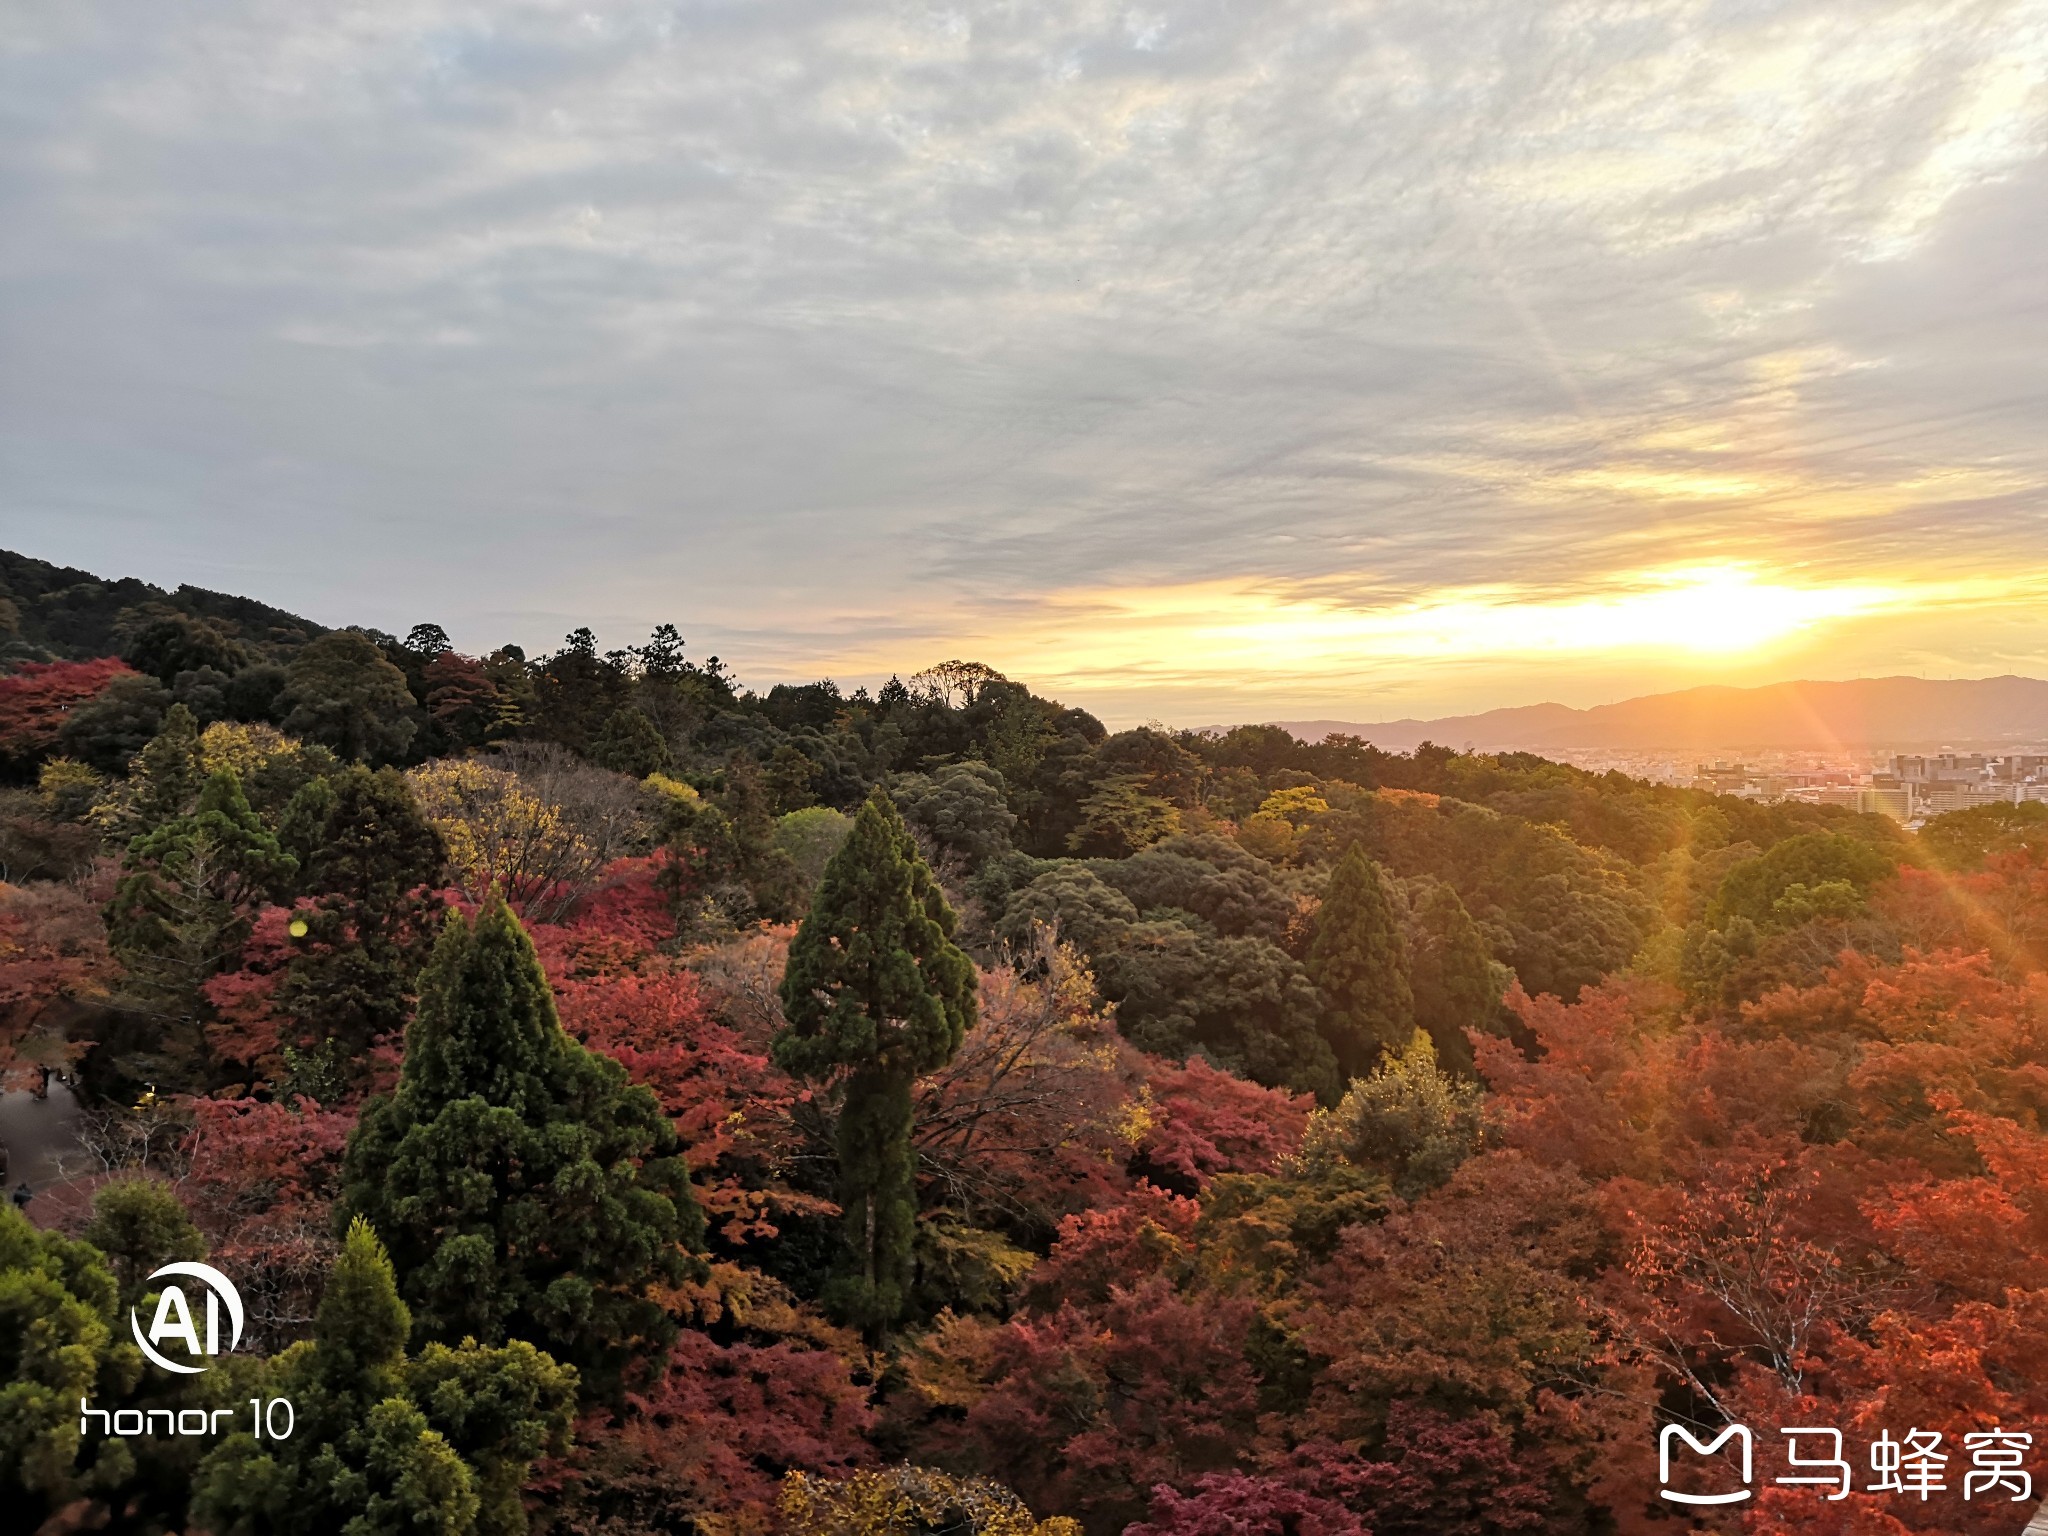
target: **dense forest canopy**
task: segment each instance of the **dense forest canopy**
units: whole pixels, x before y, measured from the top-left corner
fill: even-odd
[[[1115,730],[986,667],[956,660],[848,693],[829,680],[752,690],[670,627],[615,650],[580,628],[548,655],[458,653],[440,628],[327,630],[249,600],[98,578],[0,556],[0,1047],[15,1085],[76,1074],[78,1144],[25,1208],[0,1210],[0,1305],[30,1347],[6,1346],[0,1483],[33,1516],[165,1531],[1000,1532],[1377,1536],[1677,1529],[1655,1483],[1658,1425],[1832,1423],[1860,1442],[1917,1429],[1962,1438],[2048,1409],[2048,1132],[2048,816],[1961,812],[1913,836],[1881,817],[1721,798],[1513,754],[1389,753],[1342,735],[1307,744],[1276,728]],[[251,1338],[220,1370],[174,1382],[144,1367],[121,1321],[161,1262],[203,1256],[238,1277]],[[1691,1529],[1828,1532],[2008,1530],[2013,1518],[1980,1501],[1849,1502],[1772,1485]],[[80,1432],[78,1397],[109,1409],[211,1408],[284,1395],[302,1416],[293,1439],[157,1440]]]

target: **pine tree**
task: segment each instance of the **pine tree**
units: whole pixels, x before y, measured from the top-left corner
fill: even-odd
[[[322,1294],[312,1340],[291,1346],[263,1369],[263,1394],[292,1402],[296,1424],[286,1440],[235,1433],[203,1462],[194,1481],[194,1522],[223,1534],[305,1533],[309,1536],[516,1536],[528,1527],[518,1492],[533,1459],[547,1449],[563,1449],[576,1391],[576,1375],[525,1343],[490,1349],[467,1340],[458,1350],[431,1344],[415,1358],[405,1352],[412,1319],[398,1292],[391,1260],[368,1223],[354,1220]]]
[[[1494,960],[1479,930],[1453,887],[1440,883],[1433,885],[1415,910],[1415,932],[1410,947],[1414,1022],[1430,1035],[1444,1069],[1464,1077],[1473,1073],[1473,1054],[1467,1030],[1498,1033],[1502,999],[1511,978],[1506,967]]]
[[[772,1044],[776,1063],[796,1076],[844,1082],[844,1100],[838,1123],[838,1154],[846,1249],[845,1267],[827,1295],[837,1312],[875,1338],[902,1317],[910,1292],[917,1202],[911,1141],[914,1081],[950,1061],[976,1016],[976,977],[971,961],[951,940],[956,919],[891,801],[877,788],[861,809],[846,840],[826,867],[809,914],[791,945],[781,995],[788,1026]]]
[[[171,1011],[187,1011],[196,1005],[200,985],[239,952],[258,904],[296,872],[297,862],[263,826],[247,802],[234,771],[223,768],[206,779],[194,810],[132,840],[124,861],[125,873],[105,911],[111,949],[127,971],[130,988],[139,998]]]
[[[197,719],[184,704],[173,704],[165,716],[163,727],[130,764],[128,791],[114,817],[114,830],[131,836],[149,833],[190,812],[202,785]]]
[[[676,1329],[655,1293],[681,1284],[696,1268],[686,1249],[700,1241],[703,1225],[676,1133],[650,1089],[629,1084],[619,1063],[585,1048],[564,1033],[531,941],[503,900],[493,896],[472,924],[451,912],[424,973],[396,1092],[369,1103],[345,1153],[343,1211],[367,1216],[391,1244],[419,1340],[526,1340],[581,1369],[595,1392],[614,1393],[629,1356],[659,1351]]]
[[[1383,1055],[1402,1050],[1415,1027],[1405,941],[1379,867],[1354,843],[1332,873],[1306,964],[1310,977],[1323,992],[1326,1008],[1324,1030],[1345,1079],[1370,1073]]]
[[[305,918],[304,949],[292,959],[278,1000],[318,1042],[333,1042],[340,1053],[359,1058],[376,1039],[402,1030],[411,1006],[412,992],[433,937],[431,919],[443,905],[433,891],[443,878],[446,852],[441,836],[422,814],[404,777],[395,770],[352,767],[302,787],[286,811],[283,836],[303,850],[298,888],[316,899]]]

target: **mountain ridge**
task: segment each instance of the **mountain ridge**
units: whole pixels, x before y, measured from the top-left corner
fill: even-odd
[[[1796,681],[1751,688],[1710,685],[1582,709],[1550,702],[1501,708],[1469,715],[1359,723],[1336,720],[1271,721],[1301,739],[1318,740],[1332,732],[1361,736],[1386,750],[1409,751],[1427,739],[1447,746],[1493,750],[1602,747],[1626,750],[1771,748],[1813,750],[1886,747],[1993,746],[2048,743],[2048,681],[2008,674],[1979,679],[1866,678],[1835,682]]]

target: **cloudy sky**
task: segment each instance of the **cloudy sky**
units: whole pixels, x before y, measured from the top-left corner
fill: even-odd
[[[559,3],[5,0],[0,32],[0,543],[70,565],[255,594],[330,623],[443,623],[463,648],[550,647],[578,623],[621,645],[668,619],[752,685],[829,673],[849,682],[967,656],[1118,721],[1428,714],[1549,698],[1580,705],[1699,681],[2048,670],[2048,1],[1228,0],[860,5],[833,0]]]

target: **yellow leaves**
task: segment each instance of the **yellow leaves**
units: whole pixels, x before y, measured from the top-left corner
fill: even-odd
[[[780,1503],[785,1530],[793,1536],[921,1536],[938,1531],[959,1532],[964,1536],[1081,1536],[1077,1522],[1061,1516],[1038,1521],[1017,1495],[999,1484],[981,1479],[964,1479],[908,1464],[892,1468],[860,1471],[840,1481],[793,1472],[784,1478]]]
[[[1331,807],[1318,790],[1309,786],[1296,786],[1280,790],[1268,796],[1260,805],[1256,816],[1277,818],[1296,831],[1303,829],[1314,817],[1328,812]]]
[[[1121,1106],[1112,1124],[1112,1130],[1117,1139],[1134,1148],[1141,1143],[1154,1127],[1158,1119],[1149,1088],[1141,1088],[1138,1095]]]
[[[516,772],[473,761],[442,759],[411,770],[406,774],[424,815],[440,832],[448,848],[450,864],[467,895],[480,899],[495,885],[517,903],[561,882],[588,876],[597,854],[558,809],[526,786]]]
[[[695,805],[701,803],[701,796],[691,785],[679,779],[658,772],[648,776],[642,781],[645,787],[664,799],[685,805]]]
[[[278,759],[296,756],[306,750],[301,742],[268,725],[220,721],[207,726],[198,738],[199,764],[202,775],[209,775],[222,769],[230,769],[244,784],[263,767]]]

